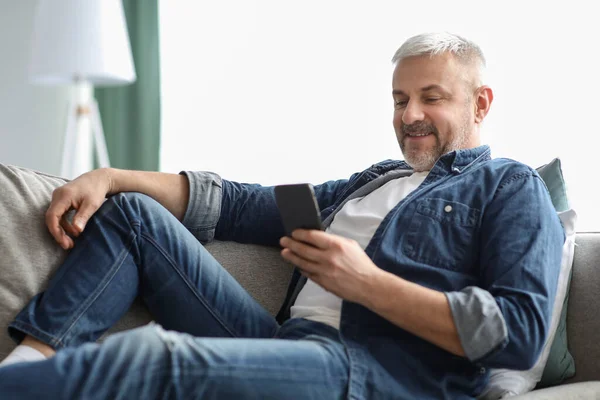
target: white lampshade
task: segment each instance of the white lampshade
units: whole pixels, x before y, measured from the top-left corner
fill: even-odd
[[[134,82],[136,77],[124,13],[121,0],[39,0],[35,17],[30,68],[30,80],[34,83],[55,85],[72,83],[76,81],[87,81],[97,86],[120,85]]]

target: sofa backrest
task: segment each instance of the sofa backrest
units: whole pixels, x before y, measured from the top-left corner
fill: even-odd
[[[259,245],[243,244],[228,242],[213,241],[206,245],[206,248],[223,266],[259,303],[273,315],[277,313],[285,298],[287,288],[293,269],[292,265],[284,261],[278,249]]]
[[[576,239],[576,243],[572,276],[567,313],[567,329],[568,347],[574,359],[576,371],[575,376],[566,383],[594,380],[600,380],[600,233],[578,233]]]

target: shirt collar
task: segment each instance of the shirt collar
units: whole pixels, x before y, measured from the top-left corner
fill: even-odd
[[[478,162],[490,160],[491,158],[491,151],[489,145],[484,145],[473,148],[456,150],[443,155],[438,161],[438,163],[442,163],[453,172],[459,173],[473,164]]]

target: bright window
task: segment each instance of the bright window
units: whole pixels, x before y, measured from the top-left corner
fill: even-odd
[[[487,80],[496,96],[483,128],[485,142],[491,145],[494,157],[509,157],[536,167],[560,156],[572,205],[579,215],[578,231],[600,230],[600,214],[596,210],[594,161],[597,156],[598,130],[595,120],[600,104],[600,64],[597,53],[600,30],[591,3],[509,2],[451,1],[406,2],[394,0],[371,1],[315,0],[292,2],[276,0],[162,1],[160,10],[163,113],[161,161],[162,171],[211,170],[231,180],[272,184],[306,181],[314,183],[345,177],[385,158],[402,158],[392,127],[391,56],[407,37],[426,31],[448,31],[466,36],[480,45],[488,61]]]

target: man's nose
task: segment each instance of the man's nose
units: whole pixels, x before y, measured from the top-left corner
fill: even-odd
[[[403,113],[402,118],[402,122],[407,125],[411,125],[416,122],[424,120],[424,113],[421,106],[418,101],[410,100],[407,105]]]

